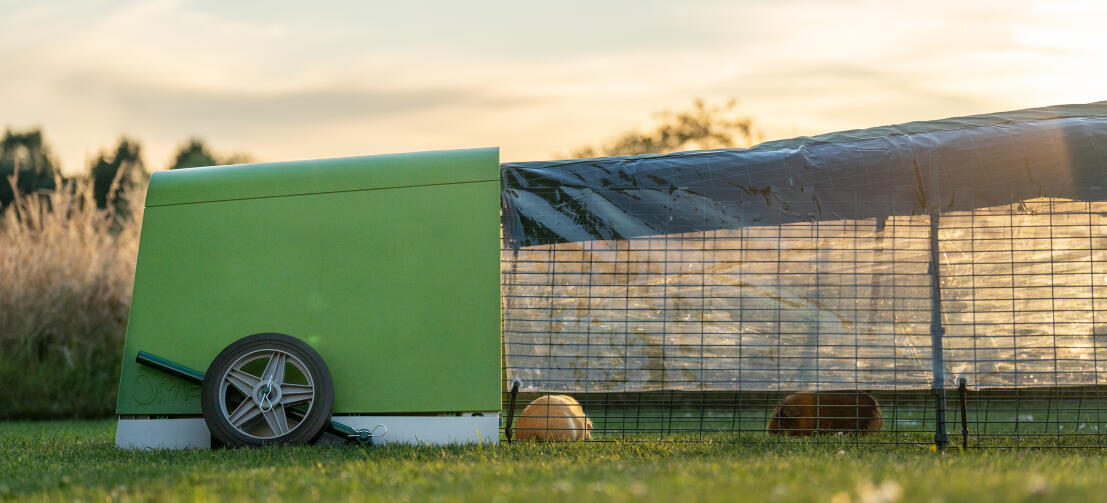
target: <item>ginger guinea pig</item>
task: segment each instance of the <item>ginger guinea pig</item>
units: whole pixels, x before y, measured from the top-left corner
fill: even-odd
[[[514,427],[514,439],[519,440],[552,441],[568,441],[591,440],[592,423],[584,413],[579,403],[572,397],[565,395],[545,395],[534,400],[523,410]]]
[[[879,405],[874,397],[865,392],[842,391],[838,392],[799,392],[786,396],[777,408],[768,425],[769,433],[801,436],[819,433],[872,433],[882,429],[883,421]]]

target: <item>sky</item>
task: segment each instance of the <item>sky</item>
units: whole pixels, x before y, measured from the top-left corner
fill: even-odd
[[[740,112],[753,118],[767,140],[889,124],[1057,104],[1107,100],[1107,1],[996,1],[741,1],[379,2],[0,0],[0,127],[19,130],[40,126],[65,173],[86,171],[89,162],[125,134],[142,142],[147,169],[164,169],[178,146],[191,137],[201,137],[219,153],[245,152],[258,160],[274,161],[452,148],[499,146],[504,162],[558,158],[580,146],[601,144],[626,130],[648,128],[657,110],[688,108],[696,97],[720,104],[735,97]]]

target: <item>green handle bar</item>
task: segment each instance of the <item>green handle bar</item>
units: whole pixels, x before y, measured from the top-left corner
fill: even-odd
[[[162,357],[140,350],[135,358],[137,363],[200,386],[203,381],[205,373],[177,363]],[[346,425],[330,419],[327,428],[327,432],[345,438],[356,438],[364,444],[364,434]],[[295,409],[287,409],[291,414],[300,414],[302,420],[302,412]]]

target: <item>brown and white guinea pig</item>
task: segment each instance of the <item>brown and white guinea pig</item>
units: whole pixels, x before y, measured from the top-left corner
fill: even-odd
[[[867,393],[859,391],[828,391],[826,392],[799,392],[789,395],[782,400],[768,424],[768,433],[801,436],[822,433],[870,433],[880,431],[884,425],[879,405],[876,399]]]
[[[545,395],[534,400],[523,411],[514,426],[514,439],[519,440],[552,441],[568,441],[591,440],[592,422],[588,419],[579,403],[572,397],[565,395]]]

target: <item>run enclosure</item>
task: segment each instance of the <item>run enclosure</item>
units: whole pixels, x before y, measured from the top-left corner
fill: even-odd
[[[1004,446],[1101,447],[1107,425],[1107,158],[1107,101],[907,124],[765,143],[754,148],[502,165],[503,209],[502,289],[506,382],[520,381],[520,403],[542,392],[575,395],[595,424],[594,439],[640,439],[777,441],[764,431],[776,404],[794,391],[869,391],[880,403],[885,422],[881,434],[848,436],[849,441]]]

